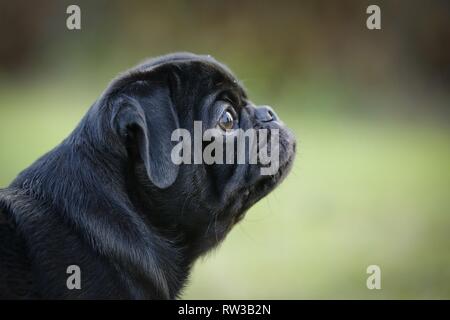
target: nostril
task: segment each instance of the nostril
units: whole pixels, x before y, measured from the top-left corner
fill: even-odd
[[[256,115],[258,120],[262,122],[269,122],[277,120],[277,117],[275,113],[271,108],[266,106],[264,106],[257,108],[257,110]]]
[[[257,108],[255,114],[257,119],[261,122],[269,122],[278,120],[276,113],[270,107],[266,106],[262,106]]]
[[[264,119],[261,121],[266,122],[271,122],[277,120],[277,116],[276,116],[275,112],[274,112],[269,108],[267,108],[265,114]]]

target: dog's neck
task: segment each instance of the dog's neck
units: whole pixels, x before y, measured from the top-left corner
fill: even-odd
[[[29,220],[41,219],[44,221],[52,218],[46,214],[58,214],[69,223],[74,232],[81,236],[98,255],[112,259],[115,267],[126,277],[126,281],[133,281],[132,288],[141,288],[132,293],[134,298],[149,298],[145,291],[159,291],[157,295],[150,298],[175,298],[186,279],[191,263],[183,260],[181,253],[174,244],[162,236],[137,213],[132,201],[128,197],[123,173],[124,167],[120,159],[113,156],[96,155],[97,150],[91,149],[87,143],[81,148],[79,143],[86,143],[78,136],[76,143],[71,136],[59,146],[44,156],[19,175],[9,188],[16,196],[21,198],[21,203],[35,203],[36,208],[28,211],[28,216],[20,215],[21,208],[13,208],[13,203],[20,203],[16,201],[10,201],[13,214],[20,224],[27,224]],[[104,159],[105,163],[98,163],[98,159]],[[127,273],[134,275],[127,278]],[[55,177],[61,179],[56,182]]]

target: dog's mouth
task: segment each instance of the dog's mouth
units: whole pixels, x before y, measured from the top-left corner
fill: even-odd
[[[244,198],[242,202],[243,204],[242,208],[236,216],[234,220],[235,224],[239,221],[244,217],[247,210],[257,202],[261,199],[267,195],[279,185],[284,179],[288,174],[292,166],[295,157],[296,149],[296,143],[297,142],[293,141],[289,152],[287,152],[285,158],[280,160],[280,165],[276,173],[272,175],[260,176],[258,180],[253,185],[241,188],[238,192],[238,194],[242,195]]]
[[[267,176],[262,176],[260,180],[250,189],[249,197],[254,196],[258,197],[257,202],[261,198],[265,196],[271,191],[280,183],[281,183],[286,176],[292,166],[293,160],[295,156],[295,152],[293,152],[288,155],[283,163],[281,163],[279,168],[277,172],[273,175]]]

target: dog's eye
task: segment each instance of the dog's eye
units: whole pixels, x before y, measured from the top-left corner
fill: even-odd
[[[234,125],[234,119],[233,115],[229,110],[225,110],[221,116],[218,123],[221,128],[226,131],[229,130],[233,129]]]

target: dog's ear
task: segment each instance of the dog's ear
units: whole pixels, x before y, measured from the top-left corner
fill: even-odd
[[[163,86],[159,84],[152,85],[142,81],[140,81],[132,85],[117,96],[113,101],[114,106],[113,117],[113,125],[118,133],[126,143],[134,143],[137,147],[138,152],[145,166],[150,181],[156,186],[160,188],[168,188],[177,178],[179,167],[171,161],[171,153],[173,146],[171,139],[171,135],[173,131],[179,128],[178,117],[173,105],[169,88]]]

